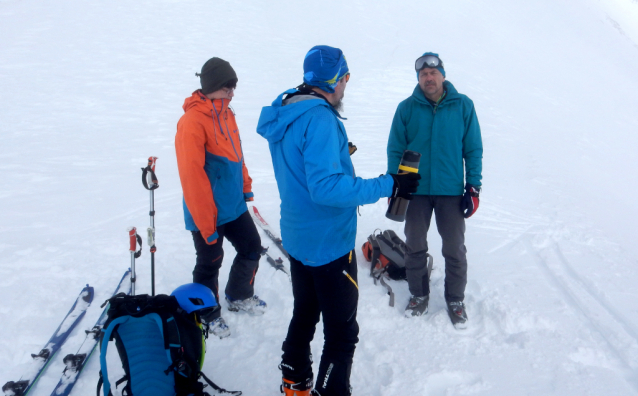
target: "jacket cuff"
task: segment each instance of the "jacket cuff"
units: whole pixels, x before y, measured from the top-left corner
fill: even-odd
[[[218,238],[218,233],[216,230],[215,233],[210,236],[206,239],[207,244],[213,244]]]
[[[245,192],[244,194],[244,198],[245,200],[250,199],[254,197],[254,194],[251,192]]]
[[[382,194],[381,197],[389,197],[391,196],[393,191],[394,181],[393,177],[388,174],[378,177],[381,181],[382,190]]]

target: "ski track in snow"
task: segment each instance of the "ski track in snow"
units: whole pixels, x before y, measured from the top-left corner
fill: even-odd
[[[609,350],[609,354],[615,359],[622,368],[627,382],[638,392],[638,339],[635,328],[607,302],[605,298],[597,292],[596,286],[586,281],[576,273],[564,257],[557,243],[550,242],[550,246],[545,249],[537,249],[528,238],[524,238],[523,243],[533,253],[539,264],[545,271],[548,277],[563,294],[568,305],[580,314],[583,320],[598,334],[599,342]],[[554,253],[554,260],[544,257],[544,253]]]
[[[526,226],[520,234],[494,248],[489,252],[494,252],[505,247],[520,243],[532,254],[548,278],[565,297],[572,307],[581,314],[583,320],[587,322],[598,334],[603,344],[624,369],[626,380],[638,391],[638,327],[629,320],[626,314],[622,313],[612,305],[595,283],[579,274],[563,253],[560,246],[560,242],[554,240],[559,233],[548,229],[540,223]],[[524,221],[517,224],[525,226]]]

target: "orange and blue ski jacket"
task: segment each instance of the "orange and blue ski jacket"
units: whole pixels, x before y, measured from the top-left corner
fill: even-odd
[[[252,181],[245,166],[238,129],[233,111],[228,108],[229,100],[221,99],[210,100],[198,90],[185,100],[183,107],[185,113],[178,122],[175,144],[178,168],[184,197],[184,215],[187,230],[200,232],[208,244],[214,244],[218,237],[217,226],[227,223],[236,219],[247,210],[246,200],[252,200],[253,194],[251,190]]]

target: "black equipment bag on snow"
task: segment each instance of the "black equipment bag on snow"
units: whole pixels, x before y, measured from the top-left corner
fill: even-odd
[[[366,260],[372,263],[371,268],[370,275],[376,279],[378,279],[385,274],[391,279],[396,280],[406,280],[405,263],[405,255],[406,249],[405,242],[400,238],[396,234],[393,230],[386,230],[381,233],[373,234],[368,237],[368,241],[363,244],[362,249]]]
[[[390,297],[389,305],[394,307],[394,294],[391,287],[385,282],[384,277],[394,280],[407,280],[405,265],[406,243],[392,230],[385,230],[385,231],[371,234],[366,242],[362,245],[363,254],[367,261],[371,262],[370,275],[374,279],[374,283],[380,282],[387,290]],[[427,257],[428,277],[433,265],[433,258],[427,253]]]
[[[106,301],[110,304],[100,346],[100,377],[98,385],[98,396],[103,382],[103,396],[113,396],[112,387],[109,378],[106,356],[110,341],[114,340],[125,373],[124,377],[116,382],[116,387],[126,381],[121,395],[132,396],[205,396],[209,394],[204,391],[206,385],[198,381],[202,379],[210,385],[212,394],[241,395],[241,392],[229,392],[212,383],[201,371],[205,354],[205,340],[208,328],[199,322],[196,313],[189,314],[181,308],[175,297],[164,295],[151,296],[145,295],[130,296],[121,293]]]

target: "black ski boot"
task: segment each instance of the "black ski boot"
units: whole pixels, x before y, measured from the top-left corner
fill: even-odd
[[[467,328],[467,322],[468,318],[466,312],[465,304],[461,301],[455,301],[453,302],[447,302],[448,314],[450,318],[452,323],[456,329],[463,329]]]
[[[408,304],[404,312],[405,317],[415,317],[423,315],[427,313],[429,300],[429,295],[420,297],[415,296],[411,296]]]

